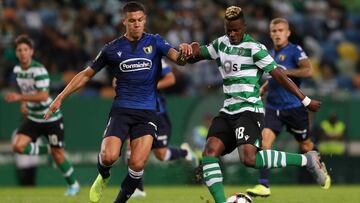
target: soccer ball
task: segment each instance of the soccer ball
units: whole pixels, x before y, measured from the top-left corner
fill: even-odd
[[[229,197],[226,201],[226,203],[252,203],[253,201],[251,197],[246,194],[242,193],[237,193]]]

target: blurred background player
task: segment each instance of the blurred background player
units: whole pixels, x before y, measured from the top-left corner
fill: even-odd
[[[111,72],[112,78],[116,77],[116,95],[113,102],[109,116],[108,122],[103,137],[97,165],[99,174],[90,189],[89,197],[91,202],[99,202],[102,196],[104,190],[110,179],[110,170],[119,157],[122,144],[130,137],[131,154],[128,166],[128,171],[121,184],[121,188],[115,200],[116,203],[121,203],[126,202],[131,196],[140,182],[144,172],[144,168],[152,147],[153,139],[156,135],[157,88],[157,82],[160,77],[161,71],[161,60],[163,56],[180,65],[186,65],[186,59],[184,55],[176,50],[159,35],[146,33],[144,32],[146,21],[145,8],[141,3],[135,2],[129,2],[124,5],[122,12],[123,21],[126,31],[124,35],[103,46],[102,50],[98,54],[92,64],[76,75],[60,94],[54,100],[45,116],[47,118],[60,107],[63,99],[85,85],[94,75],[105,67]],[[188,54],[191,50],[190,46],[183,45],[181,49],[186,49],[184,54]]]
[[[49,142],[51,153],[57,165],[63,174],[68,185],[68,188],[65,193],[66,196],[75,196],[80,190],[80,186],[75,177],[74,169],[70,162],[64,155],[64,128],[62,114],[60,110],[55,111],[47,120],[43,118],[53,100],[49,95],[49,87],[50,81],[48,73],[44,66],[32,58],[34,53],[34,42],[26,35],[19,35],[15,41],[15,46],[16,56],[20,63],[14,67],[14,71],[17,83],[22,93],[11,92],[5,95],[6,102],[22,102],[22,113],[26,113],[26,118],[22,123],[17,132],[13,141],[12,145],[14,152],[22,154],[33,155],[48,154],[49,150],[47,145],[38,145],[32,141],[41,136],[45,136]]]
[[[265,112],[264,128],[262,132],[262,145],[263,149],[271,149],[276,138],[280,133],[284,125],[285,125],[288,132],[292,134],[297,141],[299,145],[301,153],[305,153],[314,149],[314,144],[310,138],[309,125],[309,113],[299,99],[286,89],[278,82],[273,78],[268,79],[260,89],[261,94],[268,90],[266,99]],[[291,34],[288,21],[283,18],[274,18],[270,24],[270,35],[275,49],[270,50],[271,55],[279,66],[284,69],[283,72],[300,88],[301,82],[301,78],[311,77],[313,73],[313,69],[311,63],[306,54],[300,46],[292,43],[288,40]],[[264,168],[260,170],[260,175],[259,184],[253,188],[247,189],[247,193],[252,196],[268,197],[271,193],[269,186],[269,169]]]
[[[331,112],[325,120],[321,121],[319,128],[319,132],[318,130],[319,136],[318,145],[320,153],[326,155],[342,155],[346,153],[345,134],[346,136],[346,126],[344,122],[338,119],[337,113],[335,112]]]
[[[157,135],[154,139],[152,147],[152,151],[154,152],[155,156],[158,160],[163,161],[177,160],[181,158],[185,158],[185,160],[192,162],[194,166],[197,166],[198,160],[196,156],[190,147],[188,143],[183,143],[180,148],[176,147],[168,146],[170,141],[171,133],[171,122],[166,109],[166,103],[164,95],[161,90],[165,89],[175,84],[176,79],[169,65],[162,58],[161,64],[162,68],[161,77],[157,84],[158,94],[157,100],[158,104],[157,119],[156,118],[157,131]],[[144,184],[142,179],[137,188],[133,193],[132,197],[145,197],[146,193],[144,190]],[[129,141],[127,141],[127,158],[129,158],[131,154],[131,150]]]
[[[261,146],[264,112],[263,104],[260,97],[259,82],[263,73],[267,72],[289,91],[295,95],[309,110],[316,111],[320,108],[320,102],[309,98],[303,94],[299,88],[286,76],[282,68],[278,67],[277,64],[269,54],[264,45],[259,43],[246,33],[246,25],[243,12],[241,7],[231,6],[226,9],[224,23],[225,35],[218,38],[206,46],[201,46],[195,42],[192,43],[193,55],[189,57],[188,62],[196,62],[203,59],[216,60],[223,79],[223,89],[225,96],[224,105],[219,114],[213,120],[209,130],[202,161],[204,180],[212,196],[216,203],[222,203],[226,201],[223,183],[222,172],[219,163],[219,157],[229,153],[237,148],[241,162],[246,166],[259,169],[264,168],[272,168],[292,166],[305,167],[313,174],[315,179],[322,187],[326,188],[330,187],[330,180],[325,168],[319,162],[318,152],[312,151],[305,154],[295,154],[268,149],[264,151]]]

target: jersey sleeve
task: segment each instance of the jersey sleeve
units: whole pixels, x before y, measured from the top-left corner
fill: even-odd
[[[161,60],[162,68],[161,77],[163,77],[172,71],[170,66],[166,63],[164,59]]]
[[[47,91],[49,90],[50,82],[49,76],[48,72],[45,67],[39,67],[41,68],[36,68],[36,72],[35,70],[34,72],[35,88],[40,91]]]
[[[161,55],[166,56],[167,56],[168,53],[170,48],[173,48],[170,44],[159,35],[155,35],[156,39],[156,45],[158,50],[160,51]]]
[[[107,65],[106,55],[106,51],[107,45],[105,45],[95,58],[90,65],[91,68],[95,70],[95,72],[97,72],[101,70],[101,69]]]
[[[304,51],[303,50],[301,46],[297,45],[294,52],[294,57],[296,64],[298,64],[300,60],[307,59],[308,59],[308,57]]]
[[[265,46],[261,44],[257,44],[257,45],[253,47],[252,51],[252,55],[253,61],[257,67],[258,67],[268,73],[277,67],[277,63],[274,60],[270,55],[267,50]]]
[[[204,58],[209,60],[212,59],[216,60],[219,56],[218,53],[219,41],[220,40],[216,39],[207,45],[200,46],[200,53]]]

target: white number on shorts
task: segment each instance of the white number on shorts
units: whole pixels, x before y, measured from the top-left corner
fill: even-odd
[[[235,132],[237,139],[243,139],[244,135],[244,132],[245,128],[244,127],[240,127],[236,129]]]
[[[58,143],[58,138],[56,134],[50,134],[52,135],[48,135],[49,143],[52,145],[57,145]]]

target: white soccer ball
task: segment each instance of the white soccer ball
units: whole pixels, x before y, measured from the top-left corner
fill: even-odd
[[[237,193],[229,197],[226,201],[226,203],[251,203],[253,202],[252,198],[248,195],[243,193]]]

